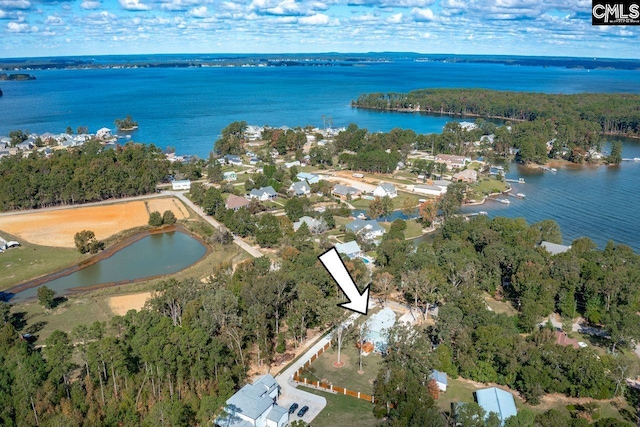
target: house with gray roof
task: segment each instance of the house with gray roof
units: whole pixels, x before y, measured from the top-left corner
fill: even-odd
[[[429,375],[429,379],[433,379],[436,383],[440,391],[445,392],[447,388],[448,384],[448,377],[446,373],[435,370],[433,370],[433,372]]]
[[[301,172],[297,174],[297,178],[300,180],[304,180],[308,182],[309,184],[313,184],[319,182],[321,178],[317,175],[311,173]]]
[[[236,166],[240,166],[243,164],[242,161],[240,157],[236,155],[225,155],[224,158],[227,164],[236,165]]]
[[[348,241],[350,242],[336,244],[335,247],[339,254],[344,254],[351,259],[361,258],[363,254],[362,250],[356,241]]]
[[[356,219],[350,223],[345,226],[346,230],[353,232],[354,234],[362,236],[365,240],[373,240],[380,237],[385,233],[385,229],[379,225],[379,223],[375,220],[370,220]]]
[[[326,224],[324,221],[320,220],[307,216],[302,216],[299,221],[293,223],[293,228],[295,232],[301,227],[303,223],[306,224],[309,230],[313,234],[318,234],[326,230]]]
[[[342,199],[348,198],[349,196],[354,197],[361,195],[361,191],[353,187],[340,184],[338,184],[333,187],[332,194]]]
[[[391,327],[393,327],[396,321],[396,315],[388,306],[371,317],[367,321],[367,331],[364,342],[368,342],[373,344],[374,352],[383,353],[385,352],[388,344],[388,332]]]
[[[271,185],[266,187],[263,187],[259,189],[255,189],[251,190],[248,197],[252,199],[256,199],[262,201],[266,201],[274,199],[277,197],[277,194]]]
[[[311,190],[310,186],[307,182],[307,181],[302,180],[304,181],[299,181],[294,183],[289,187],[289,191],[293,192],[293,194],[297,196],[301,196],[310,194]]]
[[[382,197],[389,196],[387,197],[393,198],[397,197],[397,191],[394,185],[393,185],[389,183],[382,183],[373,191],[373,195],[377,197]]]
[[[279,395],[279,387],[273,376],[268,374],[256,380],[253,384],[248,384],[243,387],[226,401],[225,412],[215,420],[214,425],[221,427],[283,427],[289,422],[289,414],[287,410],[277,405],[276,401]]]

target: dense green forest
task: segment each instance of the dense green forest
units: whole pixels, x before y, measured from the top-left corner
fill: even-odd
[[[464,115],[476,115],[486,117],[496,117],[514,120],[531,121],[538,119],[550,119],[559,123],[570,123],[582,120],[598,123],[602,132],[619,134],[634,135],[640,133],[640,95],[634,94],[581,93],[571,95],[500,91],[481,89],[424,89],[405,93],[377,93],[361,95],[353,104],[354,106],[387,110],[407,110],[418,109],[423,112]]]
[[[0,162],[0,211],[27,209],[91,202],[144,194],[154,192],[156,184],[168,175],[169,163],[162,154],[161,150],[152,145],[128,143],[115,149],[106,149],[97,141],[89,141],[82,146],[68,150],[56,150],[50,156],[35,152],[25,156],[20,154],[3,158]]]

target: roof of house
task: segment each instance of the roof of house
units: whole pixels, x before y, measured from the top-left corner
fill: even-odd
[[[274,190],[272,186],[266,186],[268,187],[263,187],[259,189],[253,189],[250,191],[250,195],[258,197],[262,197],[265,193],[270,196],[276,196],[277,194],[275,190]]]
[[[476,180],[478,175],[476,170],[470,169],[466,169],[453,175],[453,179],[466,179],[464,178]]]
[[[350,186],[346,186],[341,184],[336,184],[333,189],[333,193],[341,195],[356,194],[360,191],[355,188]]]
[[[272,407],[267,416],[267,419],[276,422],[280,420],[283,416],[289,412],[285,409],[277,405],[276,405]]]
[[[448,378],[446,373],[435,370],[433,370],[433,371],[429,376],[430,379],[434,379],[437,382],[447,385],[448,383]]]
[[[190,184],[191,181],[189,180],[176,180],[172,181],[172,184],[176,185],[183,184]]]
[[[294,183],[293,183],[290,188],[293,191],[297,194],[308,192],[311,189],[309,185],[306,181],[299,181]]]
[[[369,318],[368,323],[370,333],[379,333],[383,331],[388,329],[394,325],[396,320],[396,316],[394,312],[388,307],[384,308],[384,309]]]
[[[235,161],[240,162],[242,161],[240,157],[236,155],[228,155],[230,154],[224,156],[224,158],[228,161]]]
[[[336,244],[335,247],[338,253],[342,253],[347,255],[356,253],[361,252],[361,249],[356,241],[348,241],[350,242]]]
[[[370,220],[356,219],[350,223],[345,226],[345,228],[351,231],[356,234],[361,230],[366,228],[370,231],[375,232],[380,231],[384,231],[384,228],[378,224],[377,220]]]
[[[314,218],[308,216],[304,216],[299,219],[299,221],[294,222],[293,227],[296,232],[302,224],[303,223],[305,223],[308,227],[310,229],[319,227],[322,223],[320,221]]]
[[[236,175],[238,174],[234,171],[226,171],[228,172],[223,172],[223,176],[227,176]]]
[[[435,158],[437,162],[438,160],[448,162],[463,162],[467,159],[466,158],[462,156],[443,154],[437,154]]]
[[[268,394],[278,387],[274,377],[268,374],[255,381],[253,384],[248,384],[243,387],[231,397],[226,402],[227,407],[237,413],[241,413],[255,420],[274,404],[274,400]]]
[[[433,185],[441,187],[447,187],[453,183],[451,181],[443,180],[435,180],[431,182]]]
[[[573,339],[568,337],[566,333],[561,331],[557,331],[555,332],[556,336],[556,344],[563,346],[571,346],[575,348],[576,349],[580,348],[577,339]]]
[[[570,249],[571,249],[571,246],[568,246],[554,243],[546,241],[541,241],[540,246],[544,247],[547,251],[553,255],[566,252]]]
[[[434,185],[422,184],[418,184],[414,186],[414,189],[418,189],[431,190],[441,192],[443,188],[439,186]]]
[[[495,412],[503,422],[509,417],[517,415],[516,405],[512,394],[496,387],[490,387],[492,388],[482,389],[475,392],[477,403],[485,410],[487,415],[491,412]]]
[[[226,202],[226,208],[229,209],[241,208],[250,204],[250,201],[243,197],[235,196],[237,195],[230,194]]]
[[[395,186],[389,183],[383,183],[378,186],[378,187],[383,189],[384,190],[388,193],[395,193],[396,191],[396,190]]]

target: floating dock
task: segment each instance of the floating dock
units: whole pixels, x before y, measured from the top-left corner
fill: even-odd
[[[516,183],[524,184],[525,182],[524,178],[523,178],[516,179],[505,179],[505,182],[509,182]]]

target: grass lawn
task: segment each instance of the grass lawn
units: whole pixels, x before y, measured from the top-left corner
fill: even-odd
[[[3,273],[0,286],[0,290],[5,290],[15,285],[73,265],[88,256],[80,254],[76,249],[68,248],[61,248],[36,245],[25,241],[7,233],[0,231],[0,235],[8,241],[13,240],[19,241],[22,247],[12,248],[0,254],[0,263]]]
[[[398,191],[398,196],[392,199],[393,203],[395,209],[402,209],[404,204],[406,200],[410,200],[416,208],[419,204],[419,199],[424,198],[424,195],[419,195],[408,193]]]
[[[374,417],[373,412],[373,404],[353,397],[314,390],[309,388],[303,387],[304,391],[325,397],[327,401],[327,405],[313,421],[312,424],[315,427],[333,427],[337,426],[364,427],[383,425],[383,421]]]
[[[407,228],[405,231],[405,238],[410,239],[418,237],[422,235],[422,225],[414,220],[409,220],[404,222],[406,222]],[[381,219],[379,219],[378,222],[387,232],[389,231],[393,222],[385,222]]]
[[[517,315],[517,311],[508,300],[501,301],[497,301],[486,293],[483,294],[486,303],[489,308],[496,313],[504,313],[511,316],[513,315]]]
[[[476,194],[480,196],[483,195],[487,195],[491,193],[499,192],[503,191],[507,189],[507,184],[501,181],[493,179],[483,179],[478,182],[472,185],[471,187]]]
[[[358,209],[362,209],[366,210],[368,209],[371,202],[371,200],[368,200],[360,198],[358,199],[352,200],[347,203],[350,203],[354,208]]]

